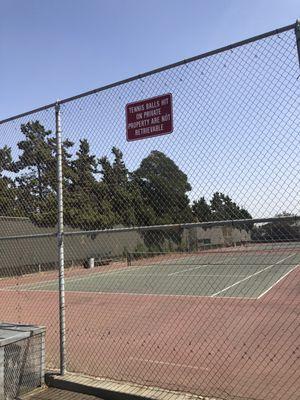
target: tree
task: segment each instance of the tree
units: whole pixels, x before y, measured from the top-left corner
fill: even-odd
[[[198,201],[194,201],[192,207],[193,214],[194,214],[198,222],[205,222],[210,221],[212,217],[211,212],[210,206],[207,203],[204,197],[201,197]]]
[[[1,149],[0,150],[0,174],[1,178],[2,176],[3,171],[6,171],[15,172],[15,168],[13,162],[11,152],[11,148],[5,146]]]
[[[76,153],[76,158],[71,163],[70,181],[65,191],[65,196],[64,200],[65,206],[65,223],[70,226],[82,229],[102,229],[112,227],[115,222],[115,216],[113,213],[111,205],[107,198],[103,185],[96,181],[95,174],[99,172],[97,168],[98,164],[96,156],[90,153],[90,146],[87,139],[81,139],[79,149]]]
[[[62,161],[63,183],[63,188],[64,190],[68,189],[74,177],[71,158],[72,156],[71,151],[74,143],[68,139],[65,139],[62,143]],[[53,192],[57,192],[57,145],[55,136],[48,139],[48,144],[51,150],[51,154],[52,156],[49,165],[48,173],[46,179]]]
[[[250,219],[252,218],[249,212],[243,208],[240,208],[229,196],[219,192],[214,193],[210,203],[211,214],[212,220],[220,221],[223,220],[246,219]]]
[[[152,151],[147,157],[143,159],[139,167],[132,175],[134,180],[139,187],[145,204],[147,204],[153,212],[150,225],[158,225],[184,223],[194,221],[194,217],[191,209],[189,205],[189,199],[187,195],[191,188],[186,175],[172,160],[163,153],[158,151]],[[182,238],[182,232],[180,229],[175,231],[171,230],[162,229],[160,230],[147,231],[143,233],[143,238],[148,249],[152,251],[165,251],[166,246],[174,244],[180,245]]]
[[[192,212],[189,203],[189,199],[187,195],[191,188],[186,175],[172,160],[163,153],[158,151],[152,151],[149,156],[142,160],[139,168],[135,171],[133,175],[135,181],[139,185],[142,195],[146,202],[155,211],[155,224],[168,224],[189,222],[193,220]]]
[[[21,152],[18,161],[14,163],[15,171],[19,173],[15,181],[17,187],[19,203],[25,214],[31,218],[35,223],[46,226],[52,226],[56,224],[56,215],[57,211],[56,200],[57,183],[56,172],[56,141],[54,137],[51,137],[52,131],[47,129],[38,121],[32,121],[21,125],[21,131],[26,138],[18,142],[17,146]],[[71,175],[70,162],[70,155],[67,150],[72,147],[73,143],[66,139],[62,145],[63,172],[64,174],[64,187],[68,184]]]
[[[75,192],[65,197],[65,223],[70,226],[75,228],[79,228],[84,230],[89,229],[101,229],[110,228],[114,226],[116,222],[116,219],[110,203],[101,192],[101,187],[99,187],[97,192],[96,190],[91,197],[91,194],[84,192]]]
[[[107,157],[102,157],[100,160],[102,179],[101,183],[107,199],[111,203],[113,212],[115,215],[117,224],[121,224],[127,226],[142,225],[152,223],[153,219],[153,211],[150,207],[146,205],[139,187],[132,177],[127,168],[123,159],[123,153],[117,148],[113,146],[112,151],[114,158],[114,160],[112,164]]]
[[[12,172],[16,171],[12,160],[11,149],[5,145],[0,151],[0,215],[9,216],[13,216],[20,215],[20,210],[18,210],[16,202],[17,195],[15,186],[12,178],[4,175],[3,174],[4,171]]]
[[[89,143],[87,139],[81,139],[79,149],[76,153],[76,159],[71,162],[72,174],[72,187],[73,191],[78,190],[89,192],[93,190],[96,180],[94,175],[98,172],[97,168],[97,164],[96,156],[90,154],[90,147]]]
[[[21,125],[21,131],[24,135],[25,139],[17,143],[17,145],[21,153],[17,162],[16,165],[18,171],[23,171],[20,177],[17,178],[17,182],[24,191],[31,195],[33,202],[33,211],[41,205],[41,203],[46,197],[50,190],[48,181],[46,177],[49,173],[49,165],[51,161],[52,154],[51,149],[47,140],[52,132],[49,130],[45,130],[44,126],[39,123],[39,121],[31,122]]]

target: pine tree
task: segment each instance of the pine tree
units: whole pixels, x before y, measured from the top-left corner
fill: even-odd
[[[21,125],[21,131],[26,138],[16,144],[21,152],[19,159],[16,163],[16,165],[18,172],[22,171],[21,175],[17,178],[17,182],[20,187],[30,202],[26,206],[29,212],[35,212],[40,208],[50,191],[49,182],[46,178],[49,173],[49,167],[51,163],[52,154],[48,139],[51,134],[51,130],[45,130],[44,126],[39,123],[39,121],[31,122]]]
[[[124,162],[122,152],[114,146],[112,152],[114,159],[112,164],[107,157],[102,157],[99,161],[101,168],[102,179],[101,183],[104,191],[106,192],[106,197],[112,206],[112,210],[116,218],[115,223],[127,226],[132,226],[137,224],[136,211],[133,206],[134,197],[133,195],[131,183],[129,179],[129,174]]]
[[[65,191],[65,223],[70,226],[82,229],[100,229],[109,228],[113,226],[115,222],[115,217],[110,203],[107,198],[107,194],[102,183],[97,181],[94,175],[98,173],[96,156],[90,153],[90,146],[87,139],[81,139],[79,149],[76,154],[76,158],[71,163],[71,167],[70,182]]]
[[[210,206],[207,203],[204,197],[202,197],[198,200],[193,202],[192,209],[193,213],[195,216],[197,220],[197,221],[202,222],[210,221],[212,217],[211,212]]]
[[[211,215],[213,220],[223,220],[246,219],[250,219],[252,218],[249,212],[243,208],[239,207],[229,196],[219,192],[215,192],[213,196],[210,203]]]
[[[15,171],[15,167],[12,160],[11,149],[5,146],[0,150],[0,215],[5,216],[18,216],[22,215],[22,211],[18,209],[17,202],[17,192],[12,178],[3,174],[5,171],[9,173]]]
[[[81,139],[79,149],[76,153],[76,159],[71,162],[72,174],[72,184],[73,190],[81,190],[89,192],[92,191],[96,181],[94,174],[98,173],[97,167],[97,163],[96,156],[90,154],[90,147],[89,143],[87,139]]]
[[[18,142],[17,146],[21,151],[18,161],[14,163],[18,175],[15,181],[17,186],[18,200],[26,215],[30,217],[35,223],[45,226],[55,226],[57,218],[57,204],[56,195],[57,189],[56,162],[56,140],[53,136],[51,130],[46,130],[44,126],[38,121],[32,121],[25,124],[21,125],[21,131],[26,138]],[[71,176],[70,158],[71,156],[68,151],[74,144],[66,139],[62,144],[63,171],[64,177],[64,187],[68,186]]]

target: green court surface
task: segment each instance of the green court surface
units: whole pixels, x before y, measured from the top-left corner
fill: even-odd
[[[259,298],[274,288],[277,283],[289,275],[292,271],[297,269],[300,262],[300,254],[297,248],[286,248],[281,251],[266,251],[262,248],[259,252],[220,252],[183,255],[171,253],[160,256],[134,260],[130,266],[123,266],[117,269],[103,270],[99,266],[97,271],[86,270],[86,274],[67,278],[65,284],[66,291],[78,292],[109,293],[118,293],[149,295],[200,296],[218,297]],[[58,289],[57,280],[42,282],[18,286],[18,290],[27,290],[54,291]],[[14,286],[8,289],[14,290]]]

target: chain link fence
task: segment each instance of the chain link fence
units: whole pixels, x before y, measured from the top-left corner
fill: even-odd
[[[50,105],[26,114],[1,121],[0,176],[1,319],[10,322],[32,323],[46,326],[46,362],[48,367],[158,388],[225,399],[296,399],[299,394],[299,322],[298,318],[300,265],[299,170],[299,64],[297,47],[298,29],[297,24],[255,38]],[[168,135],[130,142],[126,140],[125,109],[127,104],[171,92],[173,100],[173,132]],[[153,101],[148,111],[160,109]]]

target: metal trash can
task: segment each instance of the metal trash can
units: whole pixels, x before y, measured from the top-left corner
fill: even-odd
[[[89,269],[94,268],[95,264],[95,258],[89,258],[88,263],[88,267]]]

